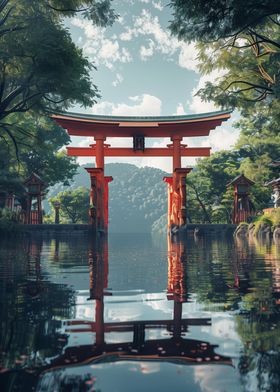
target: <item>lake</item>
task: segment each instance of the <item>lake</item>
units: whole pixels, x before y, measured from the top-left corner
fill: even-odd
[[[1,391],[73,391],[124,392],[128,391],[195,392],[280,391],[280,246],[274,243],[219,237],[194,238],[190,235],[185,241],[141,234],[110,234],[107,241],[87,238],[77,234],[66,238],[43,238],[39,236],[0,241],[0,302],[1,326],[0,379]]]

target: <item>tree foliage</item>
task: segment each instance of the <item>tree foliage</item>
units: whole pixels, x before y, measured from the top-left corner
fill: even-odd
[[[68,144],[70,139],[66,132],[47,117],[30,115],[21,116],[14,114],[11,119],[15,126],[22,130],[18,142],[19,149],[17,160],[11,140],[5,142],[0,139],[0,191],[13,192],[21,196],[24,192],[23,182],[29,177],[32,172],[37,173],[49,187],[58,182],[67,184],[76,172],[77,166],[74,159],[67,156],[65,152],[61,148]]]
[[[230,192],[227,188],[227,184],[235,177],[238,172],[239,164],[239,155],[237,151],[221,151],[213,154],[209,157],[205,158],[199,160],[197,165],[191,173],[187,177],[187,211],[189,221],[195,223],[229,223],[232,206],[232,196]]]
[[[16,113],[24,113],[32,110],[46,113],[66,109],[74,103],[86,106],[93,104],[99,96],[98,88],[90,82],[90,73],[94,66],[83,56],[82,50],[76,47],[72,40],[69,32],[63,24],[63,18],[77,13],[92,20],[96,24],[102,25],[111,23],[115,17],[108,0],[98,2],[94,1],[69,0],[64,1],[54,0],[45,1],[29,0],[1,0],[0,5],[0,137],[5,140],[12,139],[16,146],[20,130],[10,124],[11,114]]]
[[[280,14],[280,3],[276,0],[248,0],[245,5],[244,0],[215,0],[207,2],[203,0],[171,0],[170,5],[173,11],[173,20],[171,23],[172,32],[181,38],[190,41],[194,40],[208,42],[215,41],[221,38],[231,38],[249,29],[253,30],[268,19],[274,19],[275,15]]]
[[[251,198],[256,210],[262,210],[270,205],[271,193],[271,189],[266,186],[267,183],[278,175],[270,165],[271,162],[278,159],[280,155],[280,135],[278,129],[277,116],[279,116],[276,103],[274,103],[275,115],[270,116],[271,110],[264,107],[259,111],[246,118],[242,118],[236,123],[236,127],[240,129],[240,137],[232,150],[215,152],[209,157],[200,159],[197,165],[187,178],[187,208],[189,220],[194,222],[229,223],[231,220],[231,213],[233,205],[233,189],[227,188],[227,184],[239,174],[244,173],[249,178],[256,183],[250,190]]]
[[[48,0],[46,5],[51,9],[67,17],[77,15],[84,18],[91,20],[96,25],[104,27],[108,25],[112,25],[114,21],[118,16],[114,11],[111,6],[111,0],[98,0],[100,1],[92,0]]]
[[[203,101],[213,101],[217,106],[224,107],[238,108],[243,116],[235,125],[240,131],[240,136],[233,150],[224,153],[225,162],[219,153],[214,153],[211,158],[202,159],[194,172],[189,175],[189,182],[191,194],[188,201],[190,211],[200,221],[205,221],[208,214],[211,221],[229,216],[229,210],[232,203],[231,191],[225,189],[225,184],[236,175],[242,172],[256,183],[251,189],[251,197],[256,209],[261,209],[269,205],[271,190],[264,185],[276,175],[269,165],[273,160],[279,159],[280,153],[279,141],[280,99],[280,2],[275,0],[250,0],[246,2],[239,0],[215,0],[210,2],[189,0],[171,0],[170,5],[173,11],[173,19],[170,26],[172,33],[179,38],[188,42],[195,41],[197,46],[200,73],[211,76],[211,80],[198,93]],[[203,202],[205,211],[203,215],[196,207]]]
[[[262,0],[249,0],[246,4],[240,0],[231,0],[227,1],[217,0],[211,2],[187,0],[172,0],[173,18],[171,25],[172,32],[181,39],[188,41],[194,41],[198,42],[200,66],[200,71],[207,74],[214,70],[220,71],[221,77],[214,83],[209,83],[198,93],[206,100],[214,100],[218,105],[243,108],[252,107],[252,103],[263,101],[270,103],[272,99],[279,99],[280,93],[279,71],[280,59],[280,6],[278,1]]]
[[[55,197],[48,199],[51,204],[55,202],[60,202],[60,211],[61,217],[65,220],[66,224],[70,222],[74,224],[77,223],[88,223],[89,215],[88,217],[89,205],[89,190],[83,187],[80,187],[73,190],[68,190],[58,193]]]

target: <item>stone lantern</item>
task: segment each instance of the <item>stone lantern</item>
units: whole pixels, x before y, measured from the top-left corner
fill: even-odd
[[[55,224],[59,224],[60,222],[59,209],[60,211],[61,203],[59,201],[55,201],[52,203],[55,210]]]

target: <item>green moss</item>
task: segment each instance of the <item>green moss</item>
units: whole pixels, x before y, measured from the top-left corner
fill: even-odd
[[[241,222],[240,221],[239,226],[249,226],[249,223],[245,222]]]
[[[273,226],[275,226],[280,225],[280,208],[278,208],[273,210],[272,209],[271,216],[270,214],[271,218],[272,222],[273,222]]]
[[[268,216],[267,215],[263,215],[259,217],[258,218],[254,223],[255,226],[254,231],[254,235],[258,235],[262,229],[263,229],[268,226],[271,228],[273,227],[273,223],[272,219]]]

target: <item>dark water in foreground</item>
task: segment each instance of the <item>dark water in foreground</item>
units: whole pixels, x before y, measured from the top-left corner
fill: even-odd
[[[98,392],[183,391],[199,392],[280,391],[280,248],[275,245],[221,238],[192,240],[177,244],[162,238],[156,240],[144,235],[110,235],[108,243],[95,243],[79,237],[45,240],[35,239],[0,241],[0,310],[1,318],[0,391],[94,391]]]

